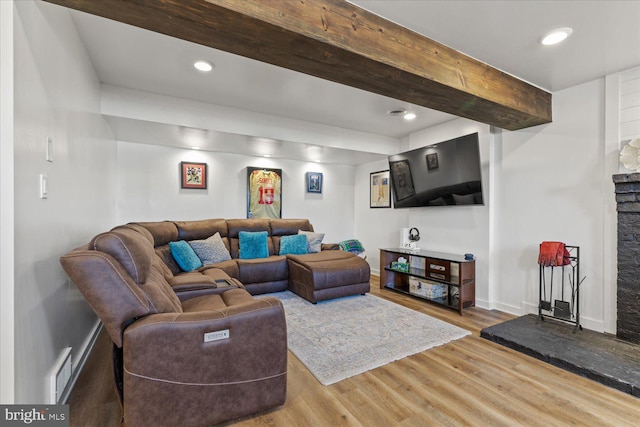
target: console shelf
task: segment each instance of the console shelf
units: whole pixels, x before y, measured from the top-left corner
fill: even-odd
[[[423,250],[410,250],[399,248],[391,248],[387,249],[380,249],[380,289],[387,289],[405,294],[430,302],[439,304],[457,311],[462,315],[463,309],[467,307],[475,306],[475,260],[466,260],[464,256]],[[410,278],[446,286],[446,296],[431,298],[411,291]],[[397,261],[400,256],[409,259],[410,267],[408,272],[395,270],[391,268],[392,261]]]

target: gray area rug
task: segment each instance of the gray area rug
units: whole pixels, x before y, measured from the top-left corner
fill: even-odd
[[[371,295],[359,295],[320,302],[314,305],[288,291],[267,295],[276,297],[282,301],[286,315],[289,349],[323,385],[329,385],[394,361],[466,336],[470,332],[413,310]]]

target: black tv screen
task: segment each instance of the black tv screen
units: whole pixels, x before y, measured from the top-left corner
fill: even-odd
[[[393,191],[394,207],[401,208],[428,206],[461,205],[483,205],[482,182],[478,132],[394,155],[388,157],[391,181]]]

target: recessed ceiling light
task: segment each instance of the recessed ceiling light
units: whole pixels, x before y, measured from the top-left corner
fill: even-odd
[[[413,120],[417,117],[415,113],[411,112],[406,112],[403,117],[404,119],[408,121]]]
[[[573,32],[572,28],[566,27],[555,29],[545,34],[539,38],[539,42],[543,45],[553,45],[561,42],[570,36]]]
[[[394,108],[394,109],[387,111],[387,114],[391,116],[404,116],[407,112],[407,110],[400,108]]]
[[[214,67],[214,66],[211,62],[204,60],[198,60],[193,64],[196,69],[203,72],[207,72],[211,71]]]

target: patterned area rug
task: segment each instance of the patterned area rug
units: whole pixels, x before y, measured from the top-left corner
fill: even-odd
[[[281,299],[285,309],[288,337],[288,347],[323,385],[329,385],[350,377],[384,365],[391,362],[463,337],[471,332],[372,295],[359,295],[320,302],[314,305],[288,291],[268,295]]]

